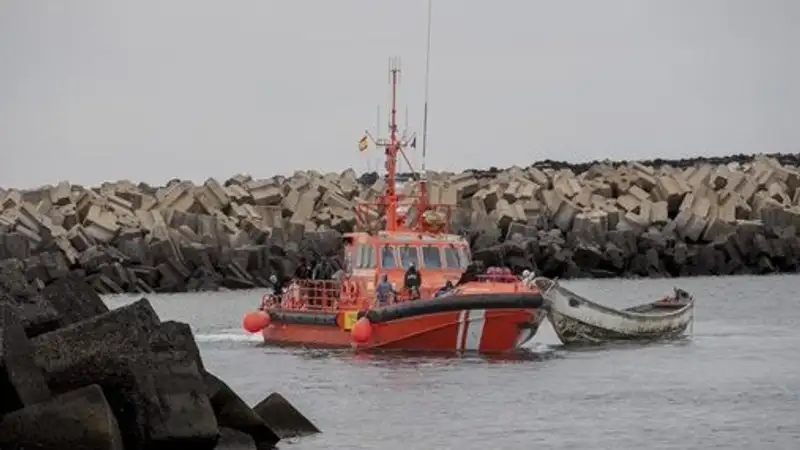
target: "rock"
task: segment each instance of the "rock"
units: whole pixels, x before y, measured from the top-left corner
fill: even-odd
[[[125,450],[116,418],[101,388],[96,383],[61,395],[49,400],[25,407],[4,416],[0,424],[0,446],[4,449],[20,449],[58,450],[65,449],[106,450]]]
[[[61,317],[51,304],[44,299],[37,291],[35,286],[29,284],[23,272],[24,266],[20,261],[13,259],[0,262],[0,304],[10,307],[18,316],[21,324],[29,336],[34,336],[59,327]]]
[[[48,400],[51,394],[41,370],[34,362],[32,347],[22,326],[20,319],[10,306],[0,304],[0,417],[4,414]]]
[[[125,353],[130,349],[149,347],[149,336],[159,328],[160,321],[148,300],[143,299],[134,303],[38,336],[33,339],[37,364],[48,373],[60,378],[69,377],[69,372],[73,367],[86,361],[98,360]]]
[[[292,272],[301,257],[321,265],[341,266],[341,233],[352,231],[359,217],[377,225],[383,220],[373,205],[387,182],[375,172],[358,176],[352,169],[339,174],[299,171],[291,176],[258,180],[240,174],[222,183],[212,178],[197,186],[190,181],[174,180],[159,188],[120,181],[89,189],[63,182],[30,191],[9,189],[0,193],[0,262],[22,263],[24,276],[36,290],[70,276],[84,278],[97,293],[140,293],[243,289],[266,285],[273,271]],[[795,154],[698,158],[677,161],[597,162],[578,164],[543,160],[525,168],[471,170],[458,174],[428,172],[430,202],[452,208],[450,218],[454,231],[481,238],[473,239],[473,254],[496,259],[498,252],[487,251],[524,226],[536,230],[523,234],[529,242],[535,233],[557,230],[570,240],[568,245],[544,249],[551,244],[527,246],[537,251],[513,258],[515,268],[537,264],[550,267],[555,273],[577,265],[580,276],[630,275],[634,253],[617,255],[623,247],[616,243],[606,252],[610,234],[618,231],[640,235],[654,228],[689,245],[690,250],[722,241],[744,223],[756,223],[764,236],[779,234],[789,253],[762,257],[730,259],[724,250],[725,266],[692,271],[736,273],[771,270],[797,272],[795,249],[800,221],[800,158]],[[30,335],[53,328],[54,310],[45,308],[43,300],[28,296],[29,304],[15,303]],[[611,269],[580,267],[596,258],[573,260],[574,255],[587,256],[577,245],[592,246],[603,255],[614,255]],[[419,191],[418,176],[398,174],[404,196]],[[280,257],[288,261],[285,268],[263,262]],[[674,260],[670,246],[659,253],[659,259]],[[315,236],[330,234],[329,245],[319,245]],[[700,258],[707,263],[719,258]],[[788,236],[781,230],[796,230]]]
[[[220,440],[220,427],[230,427],[247,433],[260,448],[270,448],[284,436],[297,436],[319,431],[287,402],[271,400],[265,410],[271,422],[267,423],[223,382],[206,371],[189,326],[178,322],[161,322],[146,298],[110,311],[87,282],[75,276],[61,278],[39,291],[26,280],[21,265],[6,265],[0,276],[3,298],[0,302],[0,449],[161,449],[172,448],[213,449]],[[41,308],[52,312],[51,330],[33,330],[18,312],[30,313],[33,298]],[[272,430],[273,426],[280,429],[280,435]],[[277,393],[269,398],[282,398]]]
[[[248,435],[252,438],[258,450],[270,449],[282,438],[251,408],[224,382],[212,374],[205,372],[204,377],[205,385],[220,427],[229,428]]]
[[[280,394],[276,392],[271,394],[256,405],[253,409],[256,413],[281,439],[285,439],[320,433],[320,430],[303,415]]]
[[[186,353],[189,358],[194,362],[201,371],[205,370],[199,350],[190,327],[188,324],[174,321],[161,322],[159,329],[150,335],[150,348],[155,351],[163,351],[178,350]]]
[[[91,318],[109,312],[108,308],[101,298],[92,287],[78,278],[59,279],[42,290],[42,296],[56,310],[60,317],[60,324],[64,326]]]

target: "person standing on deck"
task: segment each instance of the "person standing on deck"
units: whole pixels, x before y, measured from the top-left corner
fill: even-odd
[[[283,299],[284,290],[282,280],[283,277],[278,277],[277,273],[273,273],[269,276],[268,280],[272,287],[273,292],[271,296],[271,300],[273,304],[280,305]]]
[[[270,275],[269,280],[273,288],[274,295],[279,296],[283,295],[284,292],[282,278],[281,276],[280,278],[274,273]]]
[[[301,257],[300,261],[295,271],[295,278],[302,280],[310,279],[312,274],[311,266],[307,261],[305,257]]]
[[[479,263],[477,261],[469,264],[465,271],[462,274],[460,278],[456,284],[456,286],[460,286],[476,280],[481,270]]]
[[[377,303],[379,307],[386,306],[391,302],[392,298],[396,293],[394,288],[388,280],[388,275],[382,274],[380,283],[376,287],[376,297]]]
[[[404,276],[404,286],[406,290],[410,291],[413,299],[420,299],[420,288],[422,283],[421,274],[417,270],[414,263],[410,263],[410,264]]]

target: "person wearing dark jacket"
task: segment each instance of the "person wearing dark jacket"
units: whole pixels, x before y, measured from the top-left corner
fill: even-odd
[[[456,284],[456,286],[460,286],[467,283],[477,280],[478,275],[482,270],[477,262],[473,262],[467,267]]]
[[[414,264],[412,262],[408,268],[404,276],[404,285],[405,289],[411,292],[412,298],[420,298],[420,288],[422,283],[421,274],[417,270]]]
[[[305,258],[301,258],[301,259],[296,269],[295,274],[295,279],[303,280],[310,279],[312,274],[311,267]]]
[[[272,285],[273,289],[274,296],[280,296],[284,294],[283,286],[282,277],[279,277],[274,273],[269,276],[269,281]]]

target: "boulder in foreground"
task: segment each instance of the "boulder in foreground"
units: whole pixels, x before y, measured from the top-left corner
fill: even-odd
[[[221,426],[247,433],[259,449],[272,448],[282,437],[303,435],[318,429],[288,403],[270,413],[270,423],[243,402],[224,382],[205,370],[197,345],[188,325],[178,322],[161,322],[148,300],[144,299],[114,310],[107,310],[96,292],[83,280],[73,278],[56,281],[40,293],[21,281],[26,277],[5,273],[17,283],[0,283],[0,449],[136,449],[149,450],[172,449],[214,449],[219,442]],[[20,293],[36,297],[38,305],[48,311],[50,329],[32,327],[16,313],[30,300]],[[15,290],[12,296],[9,288],[12,284]]]

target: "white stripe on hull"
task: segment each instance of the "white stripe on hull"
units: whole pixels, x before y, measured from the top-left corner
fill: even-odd
[[[458,321],[458,328],[456,337],[455,348],[458,351],[463,350],[462,345],[465,328],[467,327],[465,320],[467,313],[466,309],[459,312]]]
[[[477,309],[475,310],[469,310],[461,311],[459,315],[457,336],[456,349],[460,351],[479,351],[482,339],[486,321],[485,317],[486,309]]]

